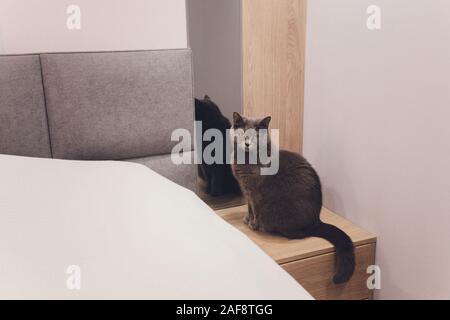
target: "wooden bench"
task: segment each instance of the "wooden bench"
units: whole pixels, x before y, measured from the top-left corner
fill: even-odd
[[[215,211],[218,215],[245,234],[289,273],[316,299],[354,299],[359,300],[372,299],[372,292],[367,287],[367,268],[375,263],[376,236],[334,213],[324,208],[321,215],[323,221],[337,226],[346,232],[351,238],[355,244],[356,264],[355,273],[348,283],[336,285],[332,282],[335,265],[334,247],[328,241],[318,238],[309,238],[298,240],[289,240],[285,238],[250,230],[242,221],[248,206],[238,206]]]

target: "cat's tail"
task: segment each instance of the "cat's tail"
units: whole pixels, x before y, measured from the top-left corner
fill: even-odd
[[[333,278],[333,282],[336,284],[340,284],[348,281],[353,274],[355,267],[355,259],[353,243],[348,235],[340,229],[333,225],[321,222],[319,225],[310,231],[311,236],[323,238],[330,242],[335,246],[336,252],[336,272]]]

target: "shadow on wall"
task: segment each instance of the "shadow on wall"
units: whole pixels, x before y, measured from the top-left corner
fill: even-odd
[[[342,151],[337,150],[338,146],[344,145],[338,141],[333,142],[322,146],[316,158],[310,160],[315,168],[316,168],[321,179],[323,196],[323,205],[328,208],[333,208],[333,211],[348,219],[346,214],[347,210],[342,197],[339,192],[339,189],[335,189],[327,183],[329,179],[332,180],[344,181],[347,189],[352,191],[353,196],[352,203],[357,203],[358,200],[356,191],[350,178],[349,174],[346,173],[350,171],[346,167],[347,163],[343,157],[339,158],[333,158],[333,165],[329,166],[328,157],[330,153],[336,155],[341,155]],[[328,170],[324,172],[323,167]]]
[[[0,54],[4,54],[4,49],[3,42],[2,37],[3,39],[2,34],[2,30],[0,27]]]
[[[241,57],[242,53],[241,24],[241,0],[187,0],[189,44],[193,52],[195,96],[200,98],[208,94],[220,107],[223,113],[227,118],[231,119],[233,112],[242,112],[242,78]]]

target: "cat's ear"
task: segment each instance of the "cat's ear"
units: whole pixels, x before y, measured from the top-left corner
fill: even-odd
[[[205,95],[204,98],[204,100],[209,101],[211,101],[211,98],[207,95]]]
[[[263,119],[259,122],[258,126],[263,129],[268,129],[269,127],[269,125],[271,121],[271,117],[269,116]]]
[[[244,121],[243,120],[242,116],[237,112],[234,112],[233,114],[233,118],[234,126],[242,125]]]

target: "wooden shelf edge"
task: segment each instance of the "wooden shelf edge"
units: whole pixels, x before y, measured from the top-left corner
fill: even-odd
[[[242,221],[242,219],[248,207],[245,205],[218,210],[215,212],[222,218],[244,234],[270,256],[279,264],[284,264],[321,255],[335,252],[334,246],[326,240],[318,238],[312,237],[304,239],[291,240],[278,236],[250,230]],[[375,234],[369,232],[326,208],[324,208],[321,214],[321,218],[325,222],[333,224],[339,227],[349,234],[353,241],[355,248],[370,244],[376,244],[377,238]]]
[[[335,249],[333,246],[328,249],[325,249],[312,252],[308,254],[295,255],[289,258],[281,259],[275,259],[276,262],[280,265],[291,263],[300,260],[305,259],[312,258],[326,254],[335,253]],[[355,250],[360,247],[373,244],[374,245],[376,245],[376,239],[375,241],[359,242],[358,244],[354,244],[354,246]]]

